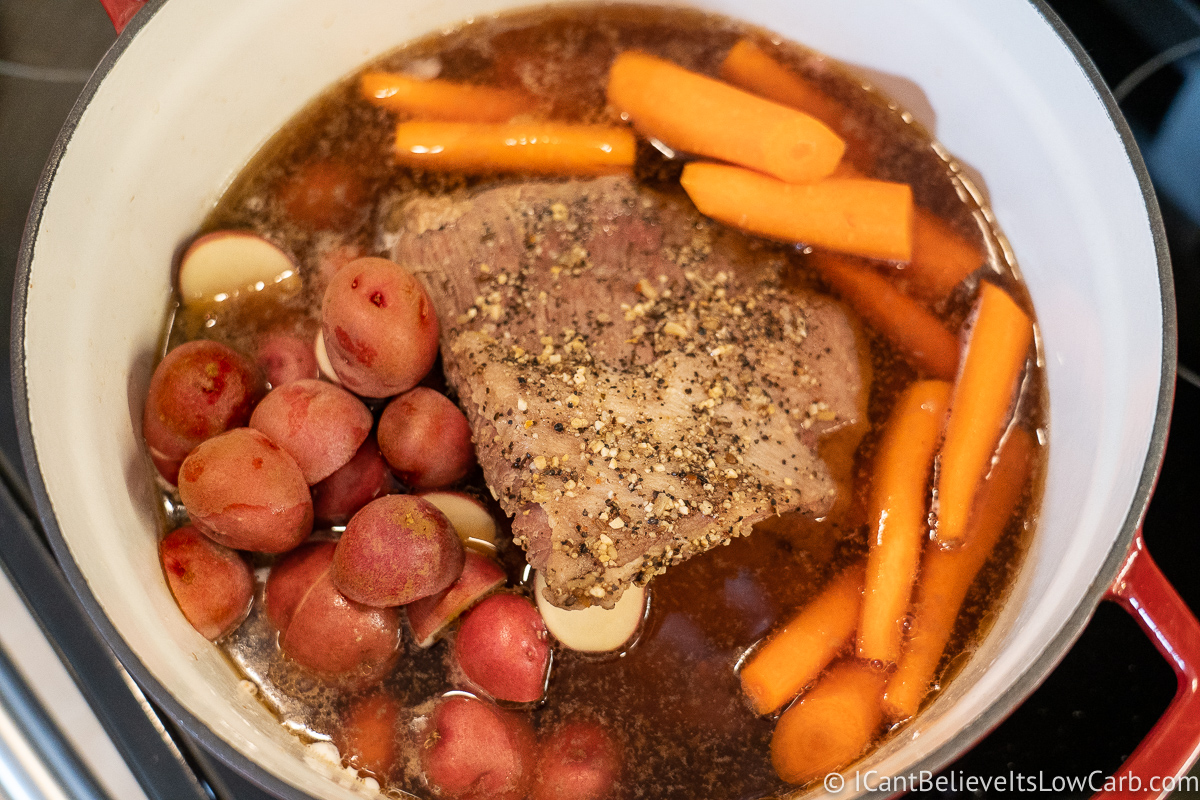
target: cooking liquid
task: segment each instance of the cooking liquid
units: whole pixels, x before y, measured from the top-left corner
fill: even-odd
[[[770,765],[769,744],[775,720],[754,715],[742,698],[735,669],[749,647],[793,615],[842,566],[866,558],[867,532],[863,507],[878,430],[897,396],[917,375],[878,335],[868,329],[871,423],[840,486],[847,500],[820,522],[795,515],[762,523],[753,534],[673,568],[652,582],[650,611],[636,642],[621,653],[598,657],[557,650],[546,699],[531,711],[535,729],[544,730],[558,721],[585,716],[603,721],[625,747],[624,771],[617,798],[766,798],[786,791]],[[527,88],[559,119],[616,122],[603,100],[608,63],[623,49],[641,49],[712,75],[732,43],[747,35],[849,109],[841,131],[854,143],[850,156],[859,169],[874,177],[909,182],[917,201],[988,251],[996,280],[1029,309],[1030,305],[987,209],[976,202],[977,194],[909,116],[826,58],[794,45],[774,46],[768,34],[724,18],[678,9],[599,6],[551,9],[484,19],[409,45],[372,64],[373,68],[438,72],[440,78]],[[200,229],[250,228],[297,256],[306,285],[291,298],[264,296],[175,314],[167,345],[198,337],[219,339],[250,353],[256,336],[267,329],[290,328],[310,339],[319,328],[322,259],[333,247],[349,244],[375,255],[396,221],[366,209],[346,231],[315,234],[289,221],[274,192],[300,165],[322,158],[353,165],[376,201],[416,192],[434,193],[519,180],[519,176],[459,177],[394,167],[389,153],[396,116],[361,100],[354,77],[332,88],[289,123],[239,176]],[[285,724],[309,740],[334,737],[340,711],[354,690],[328,686],[295,668],[279,653],[275,634],[261,608],[261,584],[251,617],[221,645]],[[947,675],[962,665],[992,622],[1034,527],[1040,466],[1001,543],[969,595],[942,665]],[[452,688],[448,640],[421,651],[406,633],[398,666],[384,684],[416,715],[428,710],[430,700]],[[681,164],[642,142],[635,174],[641,180],[686,202],[676,183]],[[1040,370],[1031,369],[1017,413],[1030,430],[1043,426],[1046,398]],[[798,287],[821,288],[798,249],[755,241],[789,263],[789,279]],[[948,328],[957,330],[966,318],[973,284],[970,280],[937,309]],[[513,584],[528,589],[521,551],[509,544],[500,550]],[[428,795],[411,763],[390,788]],[[487,496],[478,475],[474,490]]]

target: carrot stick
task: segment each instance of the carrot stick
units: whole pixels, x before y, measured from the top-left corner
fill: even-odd
[[[912,256],[912,191],[906,184],[861,179],[831,179],[809,184],[791,184],[738,167],[709,163],[690,163],[683,168],[681,184],[699,210],[706,215],[737,228],[767,237],[872,258],[906,261]]]
[[[989,282],[981,282],[978,313],[968,341],[962,369],[955,387],[941,453],[938,483],[938,506],[935,540],[943,546],[953,546],[962,542],[975,493],[988,467],[1004,429],[1016,387],[1025,363],[1033,332],[1031,321],[1006,292]]]
[[[846,570],[832,581],[776,634],[757,650],[741,670],[740,676],[743,690],[759,714],[770,714],[785,704],[818,675],[851,637],[858,620],[863,576],[862,566],[857,566]]]
[[[882,716],[880,698],[886,678],[882,672],[861,661],[850,659],[838,663],[797,703],[784,712],[777,724],[771,742],[772,763],[778,776],[788,783],[803,784],[833,772],[855,760],[873,740],[879,729]]]
[[[628,51],[617,57],[611,68],[607,89],[608,102],[631,117],[636,128],[646,136],[658,139],[671,148],[745,166],[793,183],[817,180],[831,173],[843,155],[844,142],[822,122],[807,114],[791,109],[644,53]]]
[[[958,614],[969,588],[998,541],[1014,511],[1029,480],[1035,444],[1032,434],[1020,427],[1012,430],[1001,449],[996,466],[980,488],[963,546],[952,550],[943,550],[935,544],[927,547],[917,588],[909,639],[895,671],[888,682],[884,698],[884,710],[892,720],[912,717],[929,690],[944,649],[953,632]]]
[[[395,155],[399,163],[424,169],[466,172],[528,172],[548,174],[592,175],[625,171],[632,167],[635,154],[635,139],[627,129],[612,127],[555,123],[485,124],[442,122],[402,122],[397,126]]]
[[[952,380],[957,370],[959,358],[959,340],[945,328],[938,319],[896,288],[867,263],[858,263],[849,258],[830,253],[813,252],[808,260],[828,282],[837,294],[844,300],[869,324],[881,333],[919,370],[930,377]]]
[[[934,452],[944,423],[952,386],[946,381],[920,381],[913,384],[901,395],[890,417],[879,445],[872,475],[869,505],[870,538],[861,619],[858,628],[857,654],[861,658],[890,665],[899,659],[904,623],[919,563],[922,544],[926,541],[928,529],[927,515],[928,479]]]
[[[506,122],[515,116],[533,112],[537,107],[537,100],[522,91],[459,83],[437,79],[419,80],[402,74],[383,72],[366,72],[360,78],[360,91],[364,98],[381,107],[406,112],[418,118],[445,121],[478,122]]]
[[[941,300],[951,293],[959,283],[983,264],[985,260],[984,254],[978,246],[970,242],[929,210],[918,206],[914,210],[912,262],[904,269],[903,274],[909,281],[912,289],[919,296],[934,301]]]

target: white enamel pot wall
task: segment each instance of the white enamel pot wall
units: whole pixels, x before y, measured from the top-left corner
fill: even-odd
[[[14,305],[14,383],[29,477],[59,559],[100,630],[145,690],[215,754],[280,797],[350,798],[356,795],[304,761],[301,744],[238,686],[240,676],[180,615],[159,570],[153,472],[140,440],[142,407],[169,298],[171,257],[258,148],[313,96],[363,62],[415,37],[514,5],[512,0],[173,0],[151,3],[135,17],[86,89],[58,144],[31,215]],[[936,770],[974,743],[1028,695],[1064,654],[1110,587],[1163,633],[1160,648],[1200,651],[1195,623],[1134,539],[1161,457],[1174,379],[1174,306],[1161,226],[1144,168],[1111,98],[1071,38],[1044,8],[1017,0],[699,0],[696,5],[768,28],[861,68],[913,109],[952,153],[979,175],[1024,274],[1037,312],[1050,392],[1049,466],[1039,528],[1008,604],[962,675],[914,723],[855,768],[884,775]],[[1185,714],[1195,696],[1185,690],[1138,755],[1138,769],[1185,770],[1195,755],[1200,713]],[[839,798],[857,795],[852,778]]]

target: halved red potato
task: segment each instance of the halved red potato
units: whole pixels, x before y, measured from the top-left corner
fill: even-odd
[[[341,725],[335,730],[333,739],[339,750],[346,765],[369,774],[382,783],[388,782],[396,766],[399,749],[397,725],[401,708],[400,700],[394,695],[382,689],[377,689],[350,702],[341,714]]]
[[[213,541],[191,525],[172,531],[161,540],[159,547],[160,558],[169,587],[181,611],[194,628],[209,640],[216,640],[233,631],[245,618],[250,609],[254,591],[254,581],[250,567],[240,554]]]
[[[463,696],[453,696],[440,700],[420,733],[419,748],[424,777],[435,796],[452,800],[521,800],[525,797],[532,778],[536,749],[535,737],[529,723],[522,717],[479,699]]]
[[[313,347],[305,340],[291,333],[276,331],[264,335],[258,342],[256,362],[258,366],[272,387],[278,387],[295,380],[304,379],[314,379],[319,377],[319,371]]]
[[[317,363],[320,377],[337,385],[343,385],[341,381],[329,360],[328,356],[328,352],[325,346],[323,331],[319,330],[316,334],[313,347],[314,357]]]
[[[315,379],[302,379],[277,387],[267,394],[255,409],[250,419],[250,427],[260,431],[292,456],[300,467],[309,486],[319,482],[350,461],[370,433],[374,421],[371,412],[358,398],[338,386]]]
[[[461,575],[451,586],[439,593],[409,603],[405,608],[410,627],[419,646],[425,648],[432,645],[438,633],[445,629],[456,617],[486,595],[506,583],[506,574],[502,567],[491,558],[469,549],[465,553],[464,565]]]
[[[390,471],[379,450],[374,436],[368,435],[351,460],[311,488],[316,519],[329,525],[343,525],[360,509],[373,500],[388,493],[393,487]]]
[[[266,290],[291,294],[302,287],[297,266],[293,258],[271,242],[249,231],[224,230],[203,235],[192,242],[181,258],[177,275],[177,284],[182,302],[186,305],[209,302],[219,302]]]
[[[399,480],[418,489],[432,489],[451,485],[463,479],[476,463],[469,424],[464,414],[450,399],[436,390],[420,386],[392,399],[381,416],[377,435],[381,450]]]
[[[592,720],[578,720],[565,723],[552,730],[542,741],[535,771],[535,777],[529,800],[604,800],[611,795],[620,776],[622,760],[619,747],[605,727]]]
[[[473,685],[495,699],[516,702],[535,702],[543,696],[550,667],[551,656],[548,633],[536,607],[525,597],[513,594],[497,594],[484,599],[467,612],[459,628],[454,645],[454,657],[461,671]]]
[[[469,547],[473,546],[489,552],[495,552],[498,527],[494,518],[486,506],[475,498],[462,492],[446,491],[431,491],[418,494],[421,498],[431,503],[445,515],[465,545]]]
[[[598,605],[574,610],[563,609],[553,605],[542,595],[546,584],[540,570],[535,576],[535,593],[538,608],[548,630],[561,644],[570,649],[583,652],[605,652],[617,650],[634,637],[645,615],[647,593],[645,587],[629,586],[612,609],[605,609]]]

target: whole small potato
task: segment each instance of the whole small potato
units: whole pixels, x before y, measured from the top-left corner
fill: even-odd
[[[229,429],[245,425],[263,392],[261,379],[250,361],[226,345],[214,341],[198,340],[180,345],[169,352],[157,366],[151,379],[143,416],[143,435],[155,466],[167,481],[176,484],[180,464],[195,447],[206,440]]]
[[[392,488],[391,473],[379,450],[375,437],[369,435],[349,462],[312,487],[315,519],[330,525],[343,525],[360,509],[374,499],[388,493]]]
[[[279,191],[279,198],[288,215],[297,222],[313,229],[324,230],[348,227],[355,222],[366,207],[368,198],[364,182],[351,165],[338,161],[312,161],[302,166],[283,183]]]
[[[195,526],[220,544],[237,549],[269,553],[280,553],[292,549],[310,534],[313,521],[312,499],[302,472],[292,457],[261,433],[249,428],[236,428],[203,442],[184,461],[179,472],[180,496]]]
[[[359,684],[380,678],[395,661],[400,641],[400,619],[396,610],[371,608],[352,601],[337,591],[329,577],[334,548],[333,542],[315,542],[296,549],[274,565],[268,578],[265,597],[268,617],[279,630],[279,643],[284,653],[297,663],[320,676]]]
[[[482,600],[465,615],[458,631],[454,645],[454,657],[459,667],[470,682],[495,699],[516,702],[535,702],[543,696],[550,665],[549,636],[539,611],[527,598],[512,594],[496,594]]]
[[[562,724],[549,733],[541,743],[530,800],[603,800],[610,796],[620,776],[622,758],[620,750],[608,730],[598,723],[590,720],[577,720]]]
[[[400,700],[389,692],[379,689],[351,701],[341,714],[341,726],[335,730],[333,738],[346,765],[358,770],[367,772],[381,783],[386,783],[390,779],[397,762],[398,752],[397,725],[401,708]]]
[[[428,373],[437,356],[439,326],[435,311],[424,289],[414,277],[399,265],[386,259],[370,257],[351,261],[332,277],[323,299],[322,320],[325,347],[330,362],[338,377],[348,389],[363,396],[377,398],[387,397],[411,389]]]
[[[464,414],[448,397],[432,389],[417,387],[392,400],[382,414],[377,435],[381,450],[399,480],[418,489],[440,488],[461,481],[476,463],[469,425]]]
[[[434,795],[451,800],[521,800],[525,797],[532,777],[536,746],[532,729],[524,718],[472,697],[454,696],[439,702],[422,732],[419,747],[424,775]]]
[[[306,379],[315,379],[319,377],[319,370],[311,341],[286,332],[277,331],[265,335],[259,340],[257,350],[257,364],[271,386],[278,387],[295,380]]]
[[[399,606],[441,591],[453,583],[462,572],[465,557],[461,541],[445,516],[430,503],[412,495],[389,495],[373,501],[358,511],[350,521],[337,545],[331,572],[334,585],[348,597],[358,602],[377,607]]]
[[[316,484],[349,462],[370,432],[373,425],[373,415],[360,400],[349,392],[330,383],[314,379],[303,379],[290,382],[269,392],[257,406],[250,419],[250,427],[261,432],[291,455],[301,469],[308,484]]]
[[[252,570],[240,554],[213,541],[190,525],[172,531],[161,540],[159,547],[160,558],[169,587],[181,611],[194,628],[209,640],[217,640],[235,629],[242,621],[250,610],[254,589]]]

